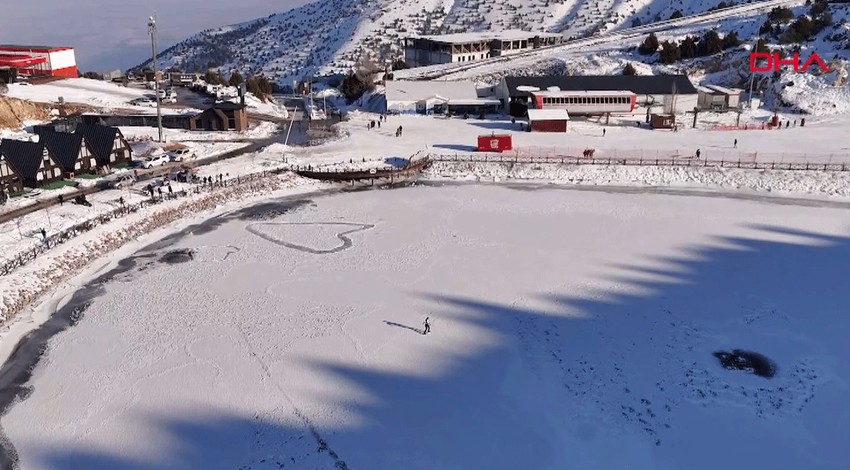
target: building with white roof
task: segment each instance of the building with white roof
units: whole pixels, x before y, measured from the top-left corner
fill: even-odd
[[[527,111],[529,126],[529,130],[533,132],[567,132],[567,124],[570,119],[569,114],[566,109],[530,109]]]
[[[498,99],[493,97],[480,97],[475,84],[471,81],[403,81],[387,80],[385,86],[386,112],[391,113],[416,113],[425,114],[466,113],[473,114],[497,112],[503,103]]]
[[[563,41],[563,35],[554,33],[530,32],[515,30],[505,30],[507,31],[463,33],[415,37],[405,39],[405,61],[409,67],[414,67],[448,63],[467,62],[516,53],[523,51],[557,44]]]
[[[735,88],[729,88],[716,85],[702,85],[696,87],[698,94],[698,108],[706,110],[720,110],[735,109],[740,107],[740,100],[743,90]]]

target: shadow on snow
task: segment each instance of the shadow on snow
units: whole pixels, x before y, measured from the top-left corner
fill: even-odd
[[[50,469],[329,468],[375,469],[454,468],[523,469],[562,468],[584,452],[592,452],[589,468],[609,468],[610,463],[633,460],[634,468],[840,468],[850,457],[840,436],[850,435],[850,413],[845,409],[830,410],[835,417],[807,423],[807,439],[761,432],[773,425],[770,416],[791,417],[817,400],[817,387],[806,382],[825,368],[843,380],[850,377],[846,360],[805,366],[804,357],[847,358],[841,347],[850,328],[846,296],[850,285],[850,239],[773,227],[753,226],[753,238],[715,238],[710,244],[689,247],[686,257],[649,259],[645,266],[613,266],[622,273],[619,279],[606,279],[629,287],[628,293],[604,292],[593,298],[544,295],[550,309],[532,309],[446,294],[412,293],[433,302],[440,318],[435,335],[450,322],[486,331],[495,340],[473,351],[441,351],[447,358],[439,376],[429,377],[323,363],[308,364],[322,374],[330,374],[371,397],[367,400],[343,398],[342,407],[361,419],[351,427],[312,427],[310,423],[276,424],[260,416],[182,416],[180,411],[148,418],[164,446],[140,458],[82,448],[68,454],[43,450],[42,463]],[[778,362],[778,374],[770,380],[724,369],[711,354],[714,350],[739,348],[755,349]],[[583,448],[582,441],[606,433],[612,423],[646,444],[645,451],[604,452],[601,446]],[[753,430],[730,422],[722,426],[700,411],[714,401],[735,402],[734,410]],[[688,426],[677,426],[671,414],[680,410],[694,411]],[[767,397],[780,397],[783,408],[751,397],[750,388]],[[798,336],[783,339],[778,326]],[[284,400],[267,406],[292,409]],[[388,325],[417,330],[387,321]],[[817,338],[816,344],[800,338]]]

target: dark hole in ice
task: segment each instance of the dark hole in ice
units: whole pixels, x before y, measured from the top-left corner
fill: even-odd
[[[193,260],[194,250],[188,249],[181,249],[167,252],[160,259],[160,261],[166,263],[171,264],[184,263]]]
[[[718,358],[722,366],[729,370],[740,370],[752,373],[762,377],[771,378],[775,375],[777,368],[775,363],[764,355],[754,352],[737,349],[730,351],[716,351],[713,355]]]

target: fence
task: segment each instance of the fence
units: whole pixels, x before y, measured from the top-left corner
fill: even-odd
[[[193,194],[199,194],[203,192],[210,192],[230,186],[247,183],[273,175],[283,173],[283,169],[278,169],[253,173],[224,180],[220,183],[216,182],[209,184],[197,184],[189,191],[179,191],[170,196],[165,195],[161,197],[148,199],[135,204],[129,204],[107,211],[80,223],[76,224],[48,237],[46,242],[22,251],[1,263],[0,264],[0,276],[4,276],[31,262],[51,248],[64,243],[103,224],[139,211],[147,207],[157,205],[168,200],[181,198]]]
[[[641,156],[644,152],[638,151],[639,156],[625,157],[617,156],[615,150],[612,156],[595,149],[592,157],[580,157],[565,155],[536,155],[525,153],[491,154],[432,154],[429,159],[434,162],[518,163],[581,165],[654,166],[732,168],[750,169],[830,171],[850,171],[850,157],[834,163],[831,158],[821,162],[811,161],[785,161],[783,154],[777,159],[764,159],[763,154],[743,153],[736,159],[727,159],[722,155],[718,159],[690,156],[670,156],[669,151],[663,156]]]

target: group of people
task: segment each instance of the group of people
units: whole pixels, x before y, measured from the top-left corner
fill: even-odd
[[[367,124],[367,130],[370,130],[374,128],[381,128],[381,122],[386,122],[388,117],[384,114],[381,114],[377,120],[370,120]],[[401,137],[403,133],[403,129],[401,125],[396,129],[395,136],[397,137]]]

